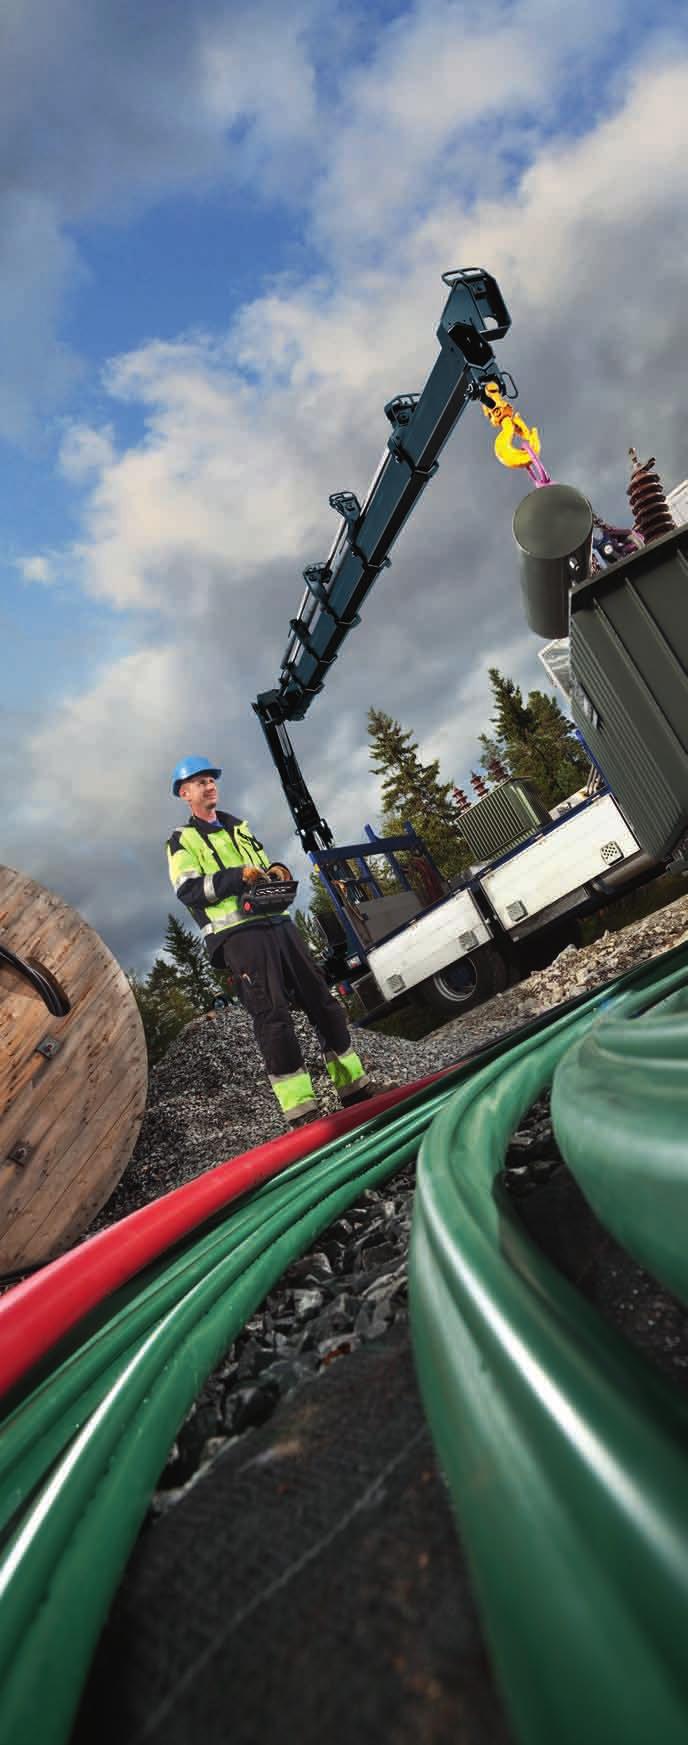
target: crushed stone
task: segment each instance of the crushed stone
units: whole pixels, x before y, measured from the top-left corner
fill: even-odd
[[[89,1232],[102,1228],[226,1160],[279,1136],[285,1129],[255,1043],[251,1021],[241,1006],[234,1005],[192,1021],[173,1043],[163,1061],[151,1071],[147,1105],[137,1145],[122,1180]],[[412,1041],[361,1028],[353,1029],[354,1044],[371,1076],[378,1082],[412,1083],[416,1078],[456,1063],[464,1054],[494,1041],[565,1000],[592,989],[688,938],[688,894],[656,913],[579,949],[568,945],[552,964],[463,1016],[447,1021],[420,1041]],[[312,1028],[300,1012],[294,1012],[295,1025],[322,1115],[340,1107]]]

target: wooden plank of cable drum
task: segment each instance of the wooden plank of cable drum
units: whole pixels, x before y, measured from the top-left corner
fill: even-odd
[[[18,1272],[57,1256],[83,1235],[114,1190],[132,1155],[144,1112],[147,1088],[147,1051],[140,1014],[126,976],[97,932],[61,898],[14,869],[0,866],[0,1275]],[[59,1003],[60,1015],[50,1010],[50,999]]]

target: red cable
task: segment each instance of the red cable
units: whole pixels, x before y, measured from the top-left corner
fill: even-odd
[[[342,1110],[213,1167],[194,1180],[139,1209],[43,1267],[41,1271],[12,1288],[0,1300],[0,1397],[16,1382],[94,1306],[219,1209],[310,1152],[381,1113],[455,1069],[446,1068],[403,1087],[383,1093],[351,1110]]]

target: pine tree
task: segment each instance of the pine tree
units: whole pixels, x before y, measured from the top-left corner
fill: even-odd
[[[495,707],[492,718],[494,730],[491,735],[480,734],[482,748],[481,763],[485,769],[495,756],[508,767],[509,775],[532,781],[548,807],[552,807],[584,784],[589,772],[589,760],[575,737],[572,725],[563,714],[555,699],[538,690],[530,691],[525,704],[520,687],[493,667],[489,672]]]
[[[453,795],[453,781],[441,782],[437,758],[426,765],[420,759],[418,745],[411,730],[404,730],[399,722],[384,712],[371,707],[368,713],[368,728],[373,769],[382,776],[382,834],[402,833],[405,822],[409,822],[423,840],[442,873],[449,878],[464,870],[471,856],[460,834],[459,816]]]
[[[155,1065],[163,1056],[174,1039],[191,1020],[211,1010],[218,994],[228,994],[226,979],[215,971],[210,963],[201,937],[196,938],[176,917],[170,913],[164,943],[165,956],[157,957],[147,977],[143,978],[131,972],[128,977],[140,1011],[147,1043],[150,1064]]]
[[[293,912],[293,919],[308,949],[315,955],[320,954],[324,948],[324,941],[317,920],[317,912],[315,919],[313,908],[306,911],[298,909]],[[327,899],[328,912],[332,913],[332,907]]]
[[[312,870],[310,876],[310,892],[309,909],[314,912],[316,916],[332,912],[332,904],[326,887],[316,871]]]
[[[174,1039],[192,1019],[198,1017],[198,1009],[181,987],[175,969],[159,957],[148,976],[144,979],[130,972],[128,980],[137,1002],[143,1025],[147,1045],[149,1065],[154,1066],[162,1059]]]
[[[171,959],[177,973],[177,984],[198,1013],[209,1010],[218,994],[226,992],[225,981],[210,963],[202,937],[187,930],[177,917],[169,913],[164,943],[164,949]]]

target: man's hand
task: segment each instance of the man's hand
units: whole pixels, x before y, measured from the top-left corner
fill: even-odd
[[[242,878],[243,882],[249,884],[257,881],[266,876],[264,870],[253,865],[245,865],[242,869]]]

